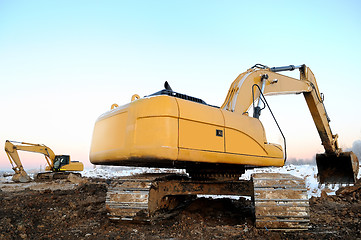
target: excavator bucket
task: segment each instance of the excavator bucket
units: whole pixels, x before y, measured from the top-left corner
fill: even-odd
[[[356,182],[359,169],[359,162],[357,156],[352,152],[342,152],[338,155],[328,154],[316,154],[316,161],[318,169],[318,175],[319,183],[324,184],[344,184],[342,183],[348,184]]]
[[[31,181],[31,179],[24,170],[23,172],[15,173],[12,178],[12,181],[17,182],[26,183]]]

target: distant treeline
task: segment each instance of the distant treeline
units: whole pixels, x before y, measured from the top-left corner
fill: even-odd
[[[316,165],[316,163],[315,159],[303,159],[289,158],[291,159],[287,159],[286,164],[287,165],[291,164],[298,165]]]
[[[315,157],[312,159],[301,159],[291,158],[287,159],[286,164],[286,165],[290,164],[299,165],[316,165]],[[351,148],[348,148],[342,150],[346,152],[350,151],[354,152],[360,161],[361,161],[361,140],[358,140],[354,141]]]

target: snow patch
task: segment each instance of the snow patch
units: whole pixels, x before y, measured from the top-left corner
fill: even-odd
[[[96,178],[113,178],[125,176],[130,176],[138,174],[147,173],[184,173],[186,172],[184,170],[172,169],[170,169],[148,168],[142,167],[96,167],[96,168],[89,170],[85,170],[81,173],[83,177]]]
[[[326,185],[324,184],[320,185],[317,180],[317,166],[313,165],[296,165],[291,164],[281,167],[276,167],[258,168],[246,171],[246,173],[242,175],[241,179],[249,180],[253,173],[285,173],[289,174],[305,179],[306,186],[309,198],[313,196],[316,197],[320,197],[322,191],[326,191],[327,195],[335,195],[335,193],[341,186],[340,184],[336,184]],[[149,168],[123,167],[99,167],[89,170],[84,170],[82,174],[84,177],[101,178],[112,178],[124,176],[129,176],[142,173],[185,173],[184,170],[169,169]],[[357,178],[360,178],[361,174],[360,172]]]
[[[317,180],[317,167],[314,165],[296,165],[291,164],[281,167],[275,167],[259,168],[245,171],[247,172],[242,175],[241,179],[249,180],[253,173],[286,173],[305,179],[306,186],[308,194],[308,197],[320,197],[322,191],[326,191],[327,195],[335,195],[335,193],[341,186],[340,184],[328,185],[320,185]],[[125,176],[131,176],[136,174],[147,173],[176,173],[185,174],[185,170],[152,168],[123,167],[98,166],[92,169],[87,169],[82,172],[81,173],[83,177],[94,178],[101,178],[108,179]],[[0,179],[0,183],[12,183],[11,176],[5,176],[1,173]],[[29,176],[33,178],[35,175],[30,173]],[[361,170],[358,176],[358,180],[361,176]]]

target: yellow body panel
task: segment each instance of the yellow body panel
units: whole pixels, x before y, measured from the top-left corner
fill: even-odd
[[[176,99],[178,103],[180,115],[179,118],[179,148],[202,150],[209,151],[224,152],[224,138],[222,137],[216,136],[216,131],[220,130],[224,133],[224,119],[220,109],[197,103],[181,99]]]
[[[118,114],[114,115],[106,120],[102,120],[98,122],[97,123],[96,130],[100,132],[107,132],[108,136],[106,137],[113,140],[111,141],[102,141],[100,138],[99,141],[93,146],[95,147],[94,151],[98,151],[105,148],[112,149],[124,149],[125,147],[125,139],[124,134],[119,134],[117,130],[118,129],[126,129],[127,119],[127,111],[120,111]]]
[[[70,162],[69,164],[65,165],[60,168],[60,171],[83,171],[84,169],[84,167],[82,163],[80,162]]]
[[[267,151],[265,150],[265,146],[266,138],[264,132],[263,126],[259,120],[248,116],[242,115],[227,111],[222,111],[225,117],[225,128],[226,148],[226,152],[237,154],[241,154],[263,156],[267,156]]]
[[[118,107],[100,116],[95,125],[93,135],[90,154],[90,159],[93,164],[101,164],[135,166],[172,167],[179,162],[191,162],[218,163],[259,166],[283,166],[284,162],[282,149],[280,146],[266,143],[264,131],[261,122],[257,119],[230,112],[214,107],[165,95],[139,99],[123,106]]]
[[[158,159],[177,160],[178,150],[178,106],[175,98],[169,97],[161,96],[159,97],[145,98],[134,101],[127,105],[116,108],[111,111],[104,114],[98,119],[95,125],[93,135],[90,154],[90,159],[93,164],[103,164],[124,165],[126,160],[131,162],[125,165],[131,165],[132,159],[144,159],[147,161],[154,159]],[[144,165],[138,162],[137,165]],[[118,121],[113,119],[118,118]]]
[[[80,162],[70,162],[69,164],[61,166],[62,167],[58,170],[61,171],[83,171],[84,169],[84,167],[82,163]],[[48,171],[53,171],[53,170],[50,166],[46,166],[45,170]]]
[[[178,145],[177,136],[178,122],[177,118],[171,117],[147,117],[145,118],[138,118],[136,124],[134,144],[132,149],[131,156],[134,157],[141,157],[169,159],[175,160],[177,156],[177,143]]]

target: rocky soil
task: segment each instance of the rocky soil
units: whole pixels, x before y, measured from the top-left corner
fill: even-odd
[[[256,229],[253,225],[253,208],[250,201],[242,198],[238,200],[199,198],[171,218],[148,223],[112,222],[108,221],[105,200],[107,185],[106,181],[102,179],[89,179],[76,183],[70,183],[65,180],[58,180],[52,183],[52,188],[22,187],[11,183],[1,185],[0,198],[0,239],[242,239],[357,239],[361,239],[361,180],[353,186],[340,188],[335,196],[328,196],[324,192],[320,198],[310,198],[311,227],[308,231],[296,232],[272,232],[265,229]],[[55,187],[55,185],[65,186],[67,187]]]

